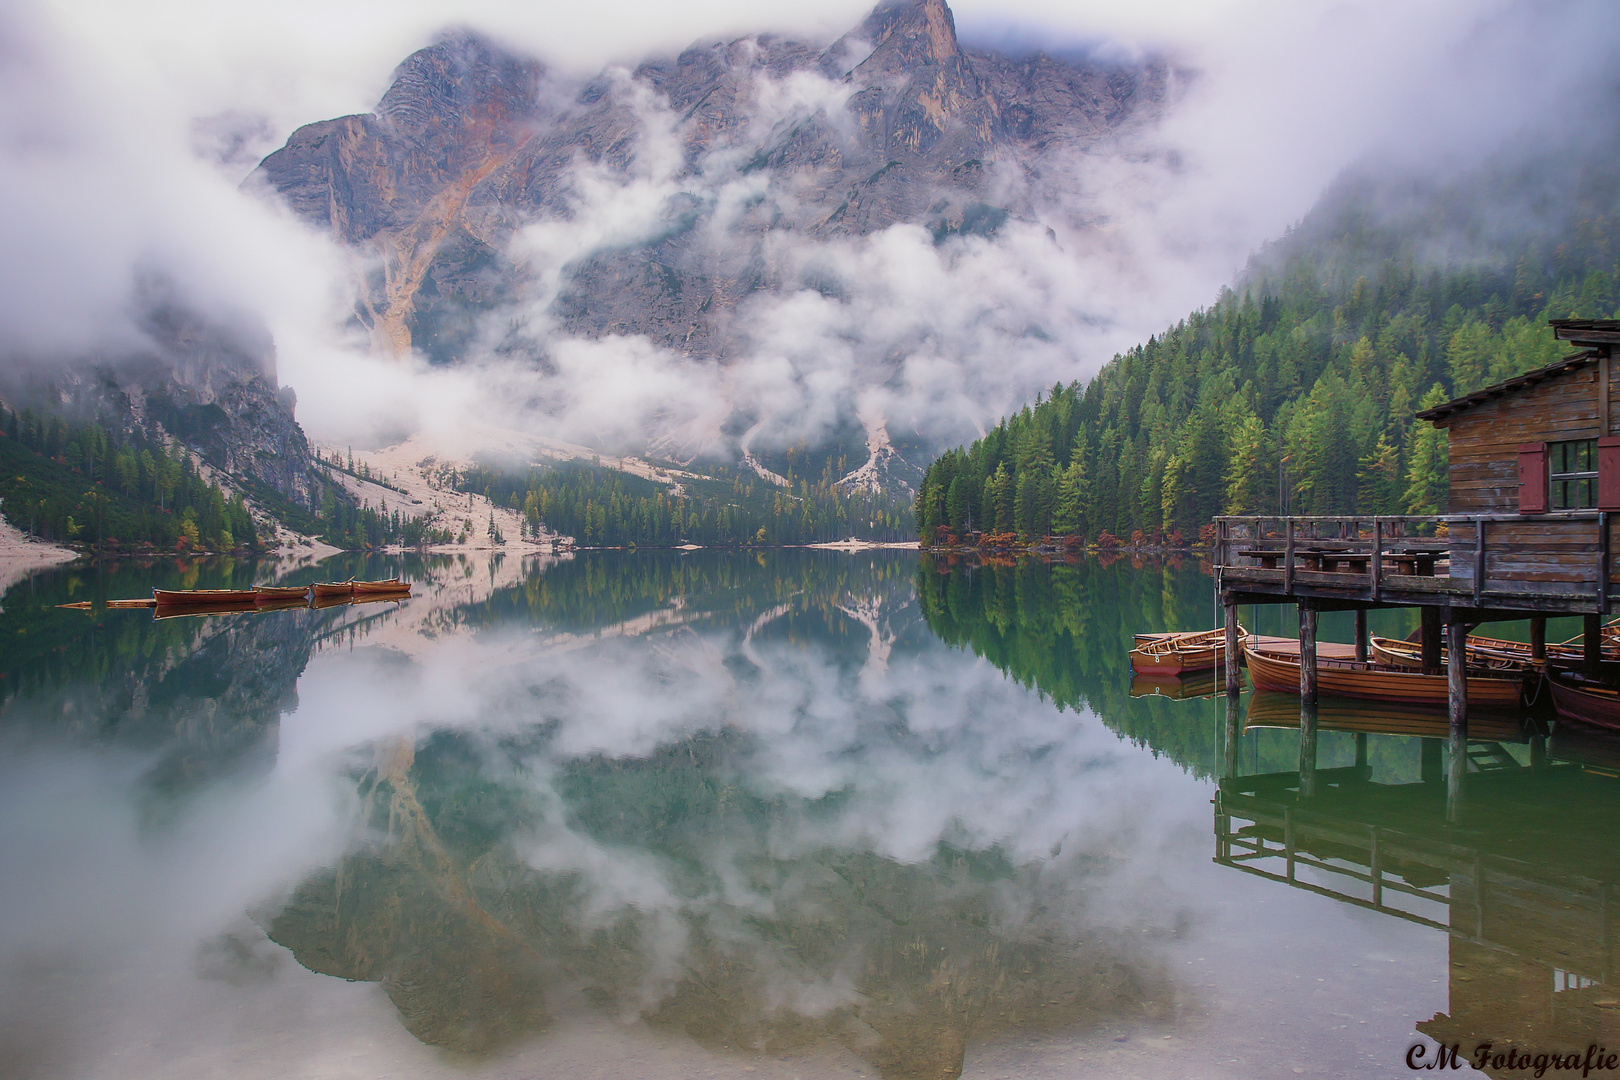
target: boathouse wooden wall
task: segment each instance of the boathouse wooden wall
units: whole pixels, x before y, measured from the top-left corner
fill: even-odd
[[[1599,409],[1600,361],[1566,372],[1445,417],[1437,424],[1449,432],[1449,512],[1454,514],[1519,512],[1517,453],[1520,444],[1595,438],[1612,433],[1602,429],[1600,411],[1613,418],[1620,409],[1620,386],[1609,380],[1610,409]]]
[[[1602,437],[1613,433],[1614,420],[1620,417],[1620,380],[1604,376],[1608,358],[1598,357],[1591,362],[1510,391],[1442,418],[1436,425],[1448,429],[1450,514],[1519,514],[1518,452],[1520,445]],[[1596,595],[1602,545],[1595,521],[1563,521],[1557,511],[1487,524],[1484,565],[1486,588],[1493,592],[1540,592],[1550,587],[1572,595]],[[1450,532],[1451,577],[1468,581],[1475,576],[1478,527],[1457,523]],[[1611,524],[1608,550],[1619,552]],[[1616,582],[1620,567],[1611,562],[1610,582]]]

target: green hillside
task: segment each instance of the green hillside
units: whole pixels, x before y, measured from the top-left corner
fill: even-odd
[[[1509,175],[1482,194],[1479,180],[1426,192],[1402,214],[1373,213],[1382,190],[1367,182],[1344,182],[1292,233],[1258,257],[1237,289],[1105,365],[1088,384],[1058,385],[970,446],[946,452],[929,467],[915,503],[919,536],[933,543],[942,529],[1115,537],[1193,539],[1215,515],[1249,513],[1432,513],[1445,509],[1445,435],[1413,418],[1414,411],[1550,362],[1567,353],[1545,324],[1552,317],[1614,317],[1620,304],[1620,206],[1613,183],[1575,176],[1552,222],[1540,217],[1519,230],[1500,228],[1490,209],[1516,181]]]

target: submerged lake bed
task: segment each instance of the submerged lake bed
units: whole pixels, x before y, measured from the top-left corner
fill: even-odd
[[[1361,707],[1323,703],[1312,758],[1317,793],[1302,796],[1298,700],[1246,692],[1232,712],[1214,685],[1133,682],[1127,655],[1134,632],[1213,626],[1211,582],[1195,563],[955,564],[916,552],[582,552],[563,558],[341,557],[287,579],[407,577],[416,587],[407,601],[169,619],[100,605],[161,587],[241,588],[275,569],[222,560],[72,565],[22,581],[0,598],[0,1054],[16,1076],[487,1076],[1252,1077],[1408,1075],[1411,1048],[1483,1042],[1571,1052],[1608,1037],[1609,886],[1619,860],[1607,827],[1620,755],[1604,738],[1553,729],[1550,740],[1507,729],[1477,741],[1464,818],[1447,825],[1432,733]],[[1251,631],[1290,633],[1280,608],[1243,614]]]

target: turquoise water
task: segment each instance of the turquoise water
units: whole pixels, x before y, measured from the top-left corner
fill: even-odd
[[[408,602],[161,620],[144,611],[62,611],[56,603],[270,580],[276,567],[220,562],[77,567],[32,577],[0,597],[0,1053],[7,1076],[1257,1077],[1410,1075],[1406,1055],[1445,1044],[1571,1052],[1607,1037],[1619,750],[1537,719],[1476,731],[1461,820],[1446,824],[1442,724],[1325,702],[1310,763],[1316,793],[1300,795],[1301,741],[1296,703],[1245,694],[1232,711],[1210,683],[1133,684],[1126,655],[1133,631],[1210,626],[1211,582],[1197,564],[953,566],[910,552],[585,552],[564,560],[352,557],[279,575],[293,581],[400,573],[418,583]],[[1285,632],[1288,611],[1244,613],[1260,632]],[[1416,620],[1381,614],[1374,632],[1407,633]],[[1349,618],[1324,616],[1324,637],[1349,640]]]

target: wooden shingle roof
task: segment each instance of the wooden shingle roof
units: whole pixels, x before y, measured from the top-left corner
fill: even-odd
[[[1416,418],[1437,423],[1459,412],[1501,397],[1509,395],[1546,380],[1579,370],[1597,361],[1603,355],[1597,350],[1587,350],[1569,356],[1550,364],[1472,393],[1416,413]],[[1620,323],[1609,323],[1616,328],[1617,336],[1616,340],[1620,340]]]
[[[1620,342],[1620,320],[1561,319],[1549,321],[1557,339],[1585,345],[1615,344]]]

